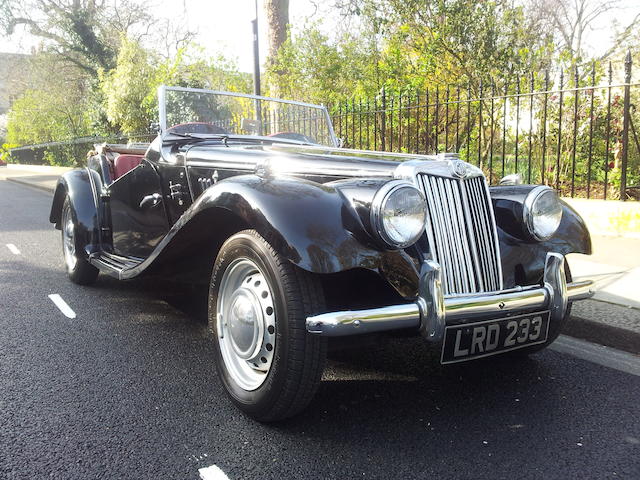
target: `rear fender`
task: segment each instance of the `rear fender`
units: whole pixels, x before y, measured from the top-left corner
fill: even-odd
[[[90,175],[95,173],[87,169],[78,169],[67,172],[60,177],[57,183],[50,213],[50,222],[55,224],[55,228],[60,229],[63,205],[66,197],[68,197],[73,211],[75,222],[75,234],[87,255],[98,250],[99,244],[99,222],[97,210],[97,197],[94,184]]]

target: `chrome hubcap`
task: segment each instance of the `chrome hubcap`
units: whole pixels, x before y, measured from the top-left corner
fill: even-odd
[[[74,225],[70,208],[66,207],[63,213],[62,226],[63,248],[64,256],[67,267],[70,271],[74,269],[77,262],[75,247],[75,240]]]
[[[218,340],[222,356],[229,374],[240,387],[246,390],[255,390],[264,382],[271,366],[275,347],[275,315],[271,288],[256,264],[248,259],[242,258],[236,260],[229,265],[224,273],[220,284],[216,314]]]

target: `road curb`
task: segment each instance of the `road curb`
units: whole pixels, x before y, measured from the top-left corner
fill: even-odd
[[[30,187],[49,193],[53,195],[55,191],[55,187],[51,187],[34,183],[19,177],[5,177],[5,180],[9,181]]]
[[[566,335],[631,353],[636,355],[640,355],[640,333],[634,331],[579,317],[572,316],[563,329],[562,333]]]

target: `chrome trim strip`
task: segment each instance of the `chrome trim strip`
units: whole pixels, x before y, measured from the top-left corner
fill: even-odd
[[[251,173],[255,172],[256,166],[256,162],[251,163],[247,162],[236,162],[220,160],[218,161],[214,160],[208,161],[195,161],[187,160],[187,168],[193,167],[200,168],[208,168],[220,170],[230,170],[239,171],[237,170],[246,171]]]
[[[334,312],[317,315],[306,319],[306,327],[308,332],[325,336],[338,336],[369,333],[394,329],[415,327],[420,324],[420,309],[416,303],[402,305],[398,305],[367,310]]]
[[[553,319],[562,319],[566,311],[568,302],[567,285],[564,264],[565,260],[563,255],[551,252],[547,254],[543,279],[545,287],[551,296],[549,303],[549,308]]]
[[[500,292],[470,299],[463,297],[455,297],[445,299],[447,314],[447,320],[453,320],[494,313],[506,313],[518,311],[525,309],[545,309],[550,297],[549,292],[544,288],[536,288],[536,289],[519,292],[515,292],[504,294]]]
[[[420,323],[420,330],[422,335],[429,340],[433,340],[442,337],[445,328],[446,310],[441,281],[441,273],[440,266],[432,261],[428,260],[423,263],[419,287],[419,298],[417,303],[420,308],[422,321]]]

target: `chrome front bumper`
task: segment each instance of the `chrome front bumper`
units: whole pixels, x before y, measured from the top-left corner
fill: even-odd
[[[551,322],[560,321],[565,316],[568,302],[590,298],[593,294],[591,281],[573,282],[567,284],[564,268],[564,255],[548,252],[545,264],[543,286],[537,285],[493,292],[456,296],[444,297],[441,284],[441,267],[433,261],[425,261],[420,275],[419,294],[418,300],[413,303],[389,306],[357,311],[343,311],[320,314],[306,319],[307,332],[327,336],[341,336],[410,328],[418,328],[429,341],[438,342],[442,340],[446,325],[482,317],[491,318],[501,318],[528,312],[550,310]]]

